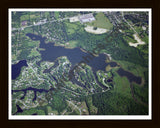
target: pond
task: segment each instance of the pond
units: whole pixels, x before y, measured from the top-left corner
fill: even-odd
[[[28,91],[29,90],[34,91],[34,96],[33,101],[36,100],[37,97],[36,94],[37,91],[41,93],[44,92],[48,92],[50,90],[40,89],[29,87],[28,88],[19,90],[12,90],[12,95],[14,91],[15,92],[20,92],[20,91],[24,92],[24,94],[21,98],[21,100],[25,98],[27,90]]]

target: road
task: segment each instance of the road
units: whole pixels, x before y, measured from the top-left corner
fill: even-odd
[[[69,91],[77,95],[82,95],[78,93],[68,89],[62,87],[62,89],[67,90],[65,91]]]
[[[76,106],[78,105],[73,104],[73,102],[67,100],[65,101],[69,102],[69,106],[71,104],[75,107],[72,109],[72,113],[76,107],[79,111],[81,116],[81,109]]]
[[[138,35],[138,34],[132,26],[124,17],[124,14],[122,10],[122,12],[123,20],[129,25],[134,32]]]
[[[57,20],[48,21],[42,22],[40,21],[35,24],[23,27],[19,28],[12,28],[12,31],[19,30],[24,30],[26,28],[34,26],[43,25],[43,24],[55,22],[60,21],[66,20],[71,18],[73,17],[68,17],[64,18],[61,18]],[[88,14],[92,14],[94,13],[90,13]],[[98,12],[97,11],[97,13],[98,13]]]
[[[29,27],[42,25],[48,23],[57,22],[58,21],[62,21],[70,18],[71,17],[68,17],[60,19],[56,20],[48,21],[43,22],[39,22],[35,24],[23,27],[19,28],[12,28],[12,31],[19,30],[24,30],[24,29]]]

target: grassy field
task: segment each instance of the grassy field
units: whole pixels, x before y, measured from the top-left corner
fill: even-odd
[[[40,15],[36,15],[30,14],[32,15],[27,14],[26,15],[22,15],[20,18],[21,21],[27,20],[31,19],[29,20],[40,18]]]
[[[115,71],[114,73],[114,78],[115,86],[113,91],[112,89],[112,93],[119,93],[119,94],[124,96],[133,100],[133,97],[131,91],[129,80],[125,77],[120,77]],[[144,83],[143,85],[139,85],[135,83],[132,83],[133,86],[134,96],[137,100],[144,103],[145,104],[147,104],[148,100],[148,88],[147,84],[149,83]],[[124,61],[116,61],[121,65],[124,70],[128,70],[128,71],[133,73],[134,75],[142,77],[144,80],[144,82],[147,82],[147,80],[145,80],[145,78],[144,73],[147,69],[138,65],[135,65],[132,63]]]
[[[128,71],[132,73],[136,76],[144,77],[144,76],[143,72],[146,71],[146,68],[142,67],[142,66],[131,63],[127,61],[115,61],[120,64],[123,69]]]
[[[112,29],[113,26],[105,15],[101,12],[99,13],[97,13],[96,17],[95,15],[96,20],[90,23],[87,23],[87,25],[88,25],[101,28],[107,29],[111,30],[109,29]]]
[[[78,42],[74,40],[70,41],[69,40],[68,44],[65,45],[70,48],[75,48],[77,46]]]
[[[115,86],[113,91],[117,93],[123,94],[122,95],[127,97],[128,98],[132,98],[131,92],[129,91],[131,91],[130,86],[130,84],[127,78],[126,77],[122,77],[120,76],[116,73],[115,72],[114,78]]]

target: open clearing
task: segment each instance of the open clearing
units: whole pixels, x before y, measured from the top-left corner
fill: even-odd
[[[95,17],[96,19],[97,20],[90,22],[92,23],[87,23],[87,25],[88,25],[100,28],[109,29],[109,30],[112,29],[113,26],[111,22],[110,24],[110,22],[106,16],[101,12],[99,13],[97,13]]]
[[[135,39],[138,43],[135,43],[129,42],[129,45],[132,46],[137,47],[138,45],[142,45],[146,43],[144,42],[139,38],[137,34],[135,34],[133,35]]]
[[[94,26],[88,26],[84,28],[87,32],[95,34],[102,34],[108,32],[109,30],[102,28],[98,28],[95,30],[94,31]]]
[[[74,16],[76,17],[72,17],[68,20],[70,20],[70,22],[75,22],[79,21],[79,20],[78,16]]]

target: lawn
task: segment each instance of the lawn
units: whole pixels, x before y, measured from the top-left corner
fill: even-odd
[[[25,14],[27,15],[22,15],[20,18],[21,21],[28,20],[33,20],[41,18],[40,17],[40,15],[37,15],[37,16],[33,14],[29,15],[30,14]]]
[[[96,20],[90,23],[87,23],[87,25],[88,25],[101,28],[108,29],[112,29],[113,26],[105,15],[101,12],[99,13],[97,13],[95,17],[96,19]]]
[[[78,47],[77,46],[77,44],[78,42],[74,40],[68,42],[69,44],[68,43],[67,47],[72,48]]]

